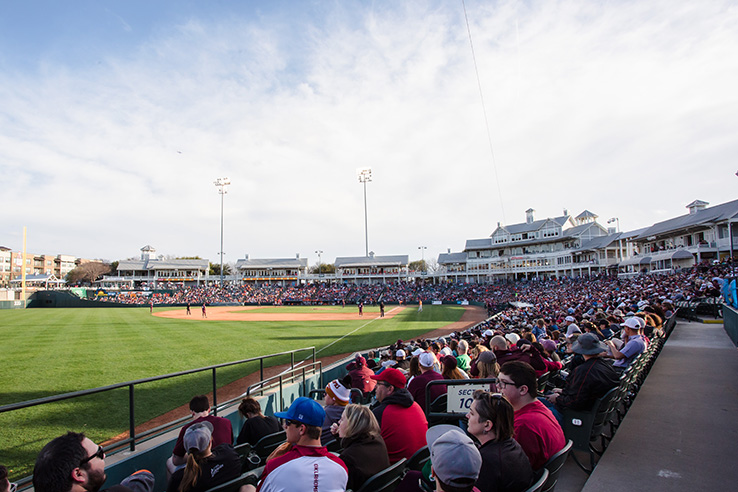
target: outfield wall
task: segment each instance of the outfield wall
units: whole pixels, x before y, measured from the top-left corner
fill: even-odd
[[[24,300],[5,300],[0,302],[0,309],[22,309],[26,308]]]

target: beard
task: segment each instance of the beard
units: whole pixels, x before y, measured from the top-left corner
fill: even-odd
[[[84,486],[85,490],[88,492],[98,492],[101,488],[104,483],[105,483],[106,477],[104,470],[98,470],[88,469],[87,472],[88,477],[87,481]]]

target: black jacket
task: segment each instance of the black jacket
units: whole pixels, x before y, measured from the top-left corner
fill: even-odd
[[[560,411],[569,408],[573,410],[589,410],[597,399],[619,384],[619,376],[611,364],[600,358],[596,357],[588,360],[577,366],[569,376],[565,387],[555,402],[555,407]]]
[[[339,456],[346,465],[348,472],[348,476],[347,489],[356,490],[360,488],[371,476],[389,467],[390,465],[387,449],[383,439],[379,436],[360,435],[349,438],[343,438],[342,443],[343,449]]]

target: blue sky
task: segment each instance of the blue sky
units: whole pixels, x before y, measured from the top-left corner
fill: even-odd
[[[537,218],[591,210],[604,222],[617,215],[623,230],[636,229],[686,212],[685,205],[697,198],[716,204],[736,198],[738,141],[738,8],[730,1],[465,1],[477,64],[475,69],[461,1],[208,2],[166,1],[0,2],[0,176],[5,213],[0,220],[0,245],[20,249],[22,226],[28,226],[28,251],[115,260],[138,255],[139,248],[150,243],[163,255],[217,257],[220,238],[220,198],[212,181],[226,175],[233,181],[225,200],[225,252],[229,263],[243,257],[288,257],[298,253],[314,262],[320,249],[324,260],[364,254],[363,196],[355,169],[372,166],[375,180],[368,185],[369,247],[378,254],[406,254],[419,259],[418,245],[427,245],[426,258],[462,249],[466,239],[489,236],[498,223],[522,222],[527,208],[535,208]]]

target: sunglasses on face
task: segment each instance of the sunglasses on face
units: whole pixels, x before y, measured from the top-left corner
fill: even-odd
[[[284,419],[284,426],[288,427],[292,425],[298,426],[303,425],[301,422],[292,420]]]
[[[84,459],[80,462],[80,467],[97,457],[97,458],[104,459],[105,455],[103,448],[99,445],[98,448],[96,452],[92,455]]]

